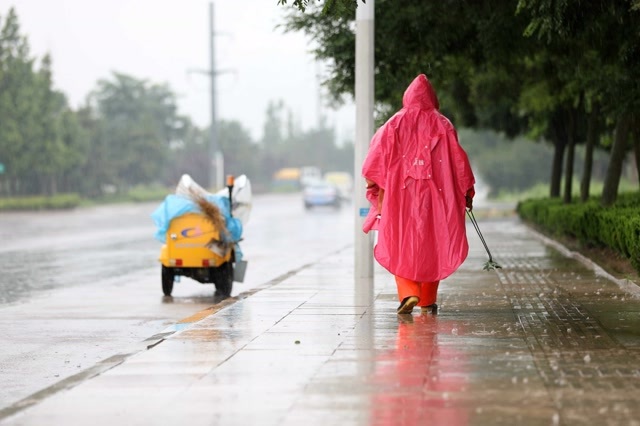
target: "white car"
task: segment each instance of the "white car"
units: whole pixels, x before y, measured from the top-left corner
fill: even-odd
[[[303,195],[304,205],[306,209],[310,209],[316,206],[331,206],[335,208],[340,208],[341,204],[341,198],[338,190],[336,186],[323,180],[315,180],[306,185],[303,190]]]

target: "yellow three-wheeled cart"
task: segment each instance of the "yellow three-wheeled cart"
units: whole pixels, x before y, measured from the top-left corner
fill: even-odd
[[[212,214],[209,207],[221,214],[220,209],[209,202],[199,207],[209,211],[208,215],[201,210],[187,213],[171,218],[167,227],[159,259],[162,265],[162,291],[167,296],[171,296],[176,277],[185,276],[202,283],[214,283],[218,294],[228,297],[231,293],[234,280],[242,283],[247,262],[241,259],[241,251],[237,260],[235,251],[238,241],[233,241],[233,238],[240,239],[240,234],[232,238],[223,222],[228,219],[221,219],[219,214]],[[236,228],[242,219],[233,218],[231,211],[240,206],[242,202],[233,203],[232,194],[234,187],[234,176],[228,176],[227,181],[229,213]],[[240,177],[241,184],[236,188],[237,192],[242,192],[245,198],[250,198],[251,189],[248,180],[244,175]],[[189,176],[185,174],[179,187],[196,188],[200,194],[206,192],[194,183]],[[245,206],[244,220],[249,216]],[[226,202],[226,195],[217,194]],[[217,229],[215,223],[226,229]]]
[[[217,291],[223,296],[227,296],[231,294],[234,276],[233,262],[235,261],[234,250],[230,248],[226,250],[215,250],[211,243],[220,240],[219,231],[200,213],[187,213],[172,220],[166,234],[166,241],[161,250],[159,259],[162,265],[162,285],[163,293],[167,296],[171,295],[176,276],[185,276],[193,279],[201,283],[214,283]]]

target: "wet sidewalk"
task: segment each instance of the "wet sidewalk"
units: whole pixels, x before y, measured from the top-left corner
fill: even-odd
[[[417,308],[411,316],[398,316],[394,281],[387,272],[376,266],[374,289],[366,282],[353,283],[353,248],[344,248],[236,300],[227,300],[220,309],[197,313],[163,335],[149,339],[141,351],[107,360],[85,379],[52,388],[4,414],[3,425],[361,425],[640,425],[640,290],[635,284],[612,279],[512,218],[479,221],[481,229],[495,259],[504,269],[488,272],[481,269],[488,257],[472,226],[468,226],[471,254],[459,270],[440,285],[438,316],[422,315]]]

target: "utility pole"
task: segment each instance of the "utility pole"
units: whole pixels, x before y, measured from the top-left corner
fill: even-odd
[[[210,39],[210,65],[209,72],[210,76],[211,114],[209,155],[209,185],[210,189],[217,190],[223,187],[224,169],[224,158],[217,139],[216,92],[216,80],[217,74],[215,62],[215,49],[214,12],[213,2],[209,2],[209,9],[210,31],[209,37]]]
[[[215,54],[215,44],[214,37],[217,35],[214,29],[214,10],[213,3],[209,2],[209,22],[210,64],[209,69],[203,70],[189,70],[189,72],[195,72],[206,75],[210,81],[210,98],[211,110],[210,139],[207,150],[208,182],[209,189],[214,190],[219,190],[225,186],[224,171],[224,157],[217,139],[216,90],[216,77],[227,72],[235,72],[232,70],[222,70],[216,69]]]
[[[374,0],[368,0],[364,3],[358,2],[356,13],[355,73],[356,132],[355,137],[354,169],[355,199],[354,205],[356,218],[355,223],[355,279],[373,277],[373,248],[372,233],[364,234],[361,227],[369,210],[369,203],[366,197],[366,184],[361,172],[362,165],[367,153],[370,141],[373,135],[374,127],[373,113],[374,107]]]

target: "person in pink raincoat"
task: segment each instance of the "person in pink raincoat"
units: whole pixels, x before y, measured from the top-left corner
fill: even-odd
[[[465,208],[472,208],[475,180],[467,155],[459,143],[456,130],[449,120],[439,112],[439,105],[436,93],[425,75],[420,73],[409,86],[403,95],[403,107],[374,133],[361,173],[367,181],[367,199],[372,203],[362,231],[378,230],[378,238],[373,257],[395,277],[400,305],[396,311],[401,314],[411,313],[416,304],[426,313],[437,311],[436,301],[439,282],[453,273],[467,257],[468,251],[465,223]]]

